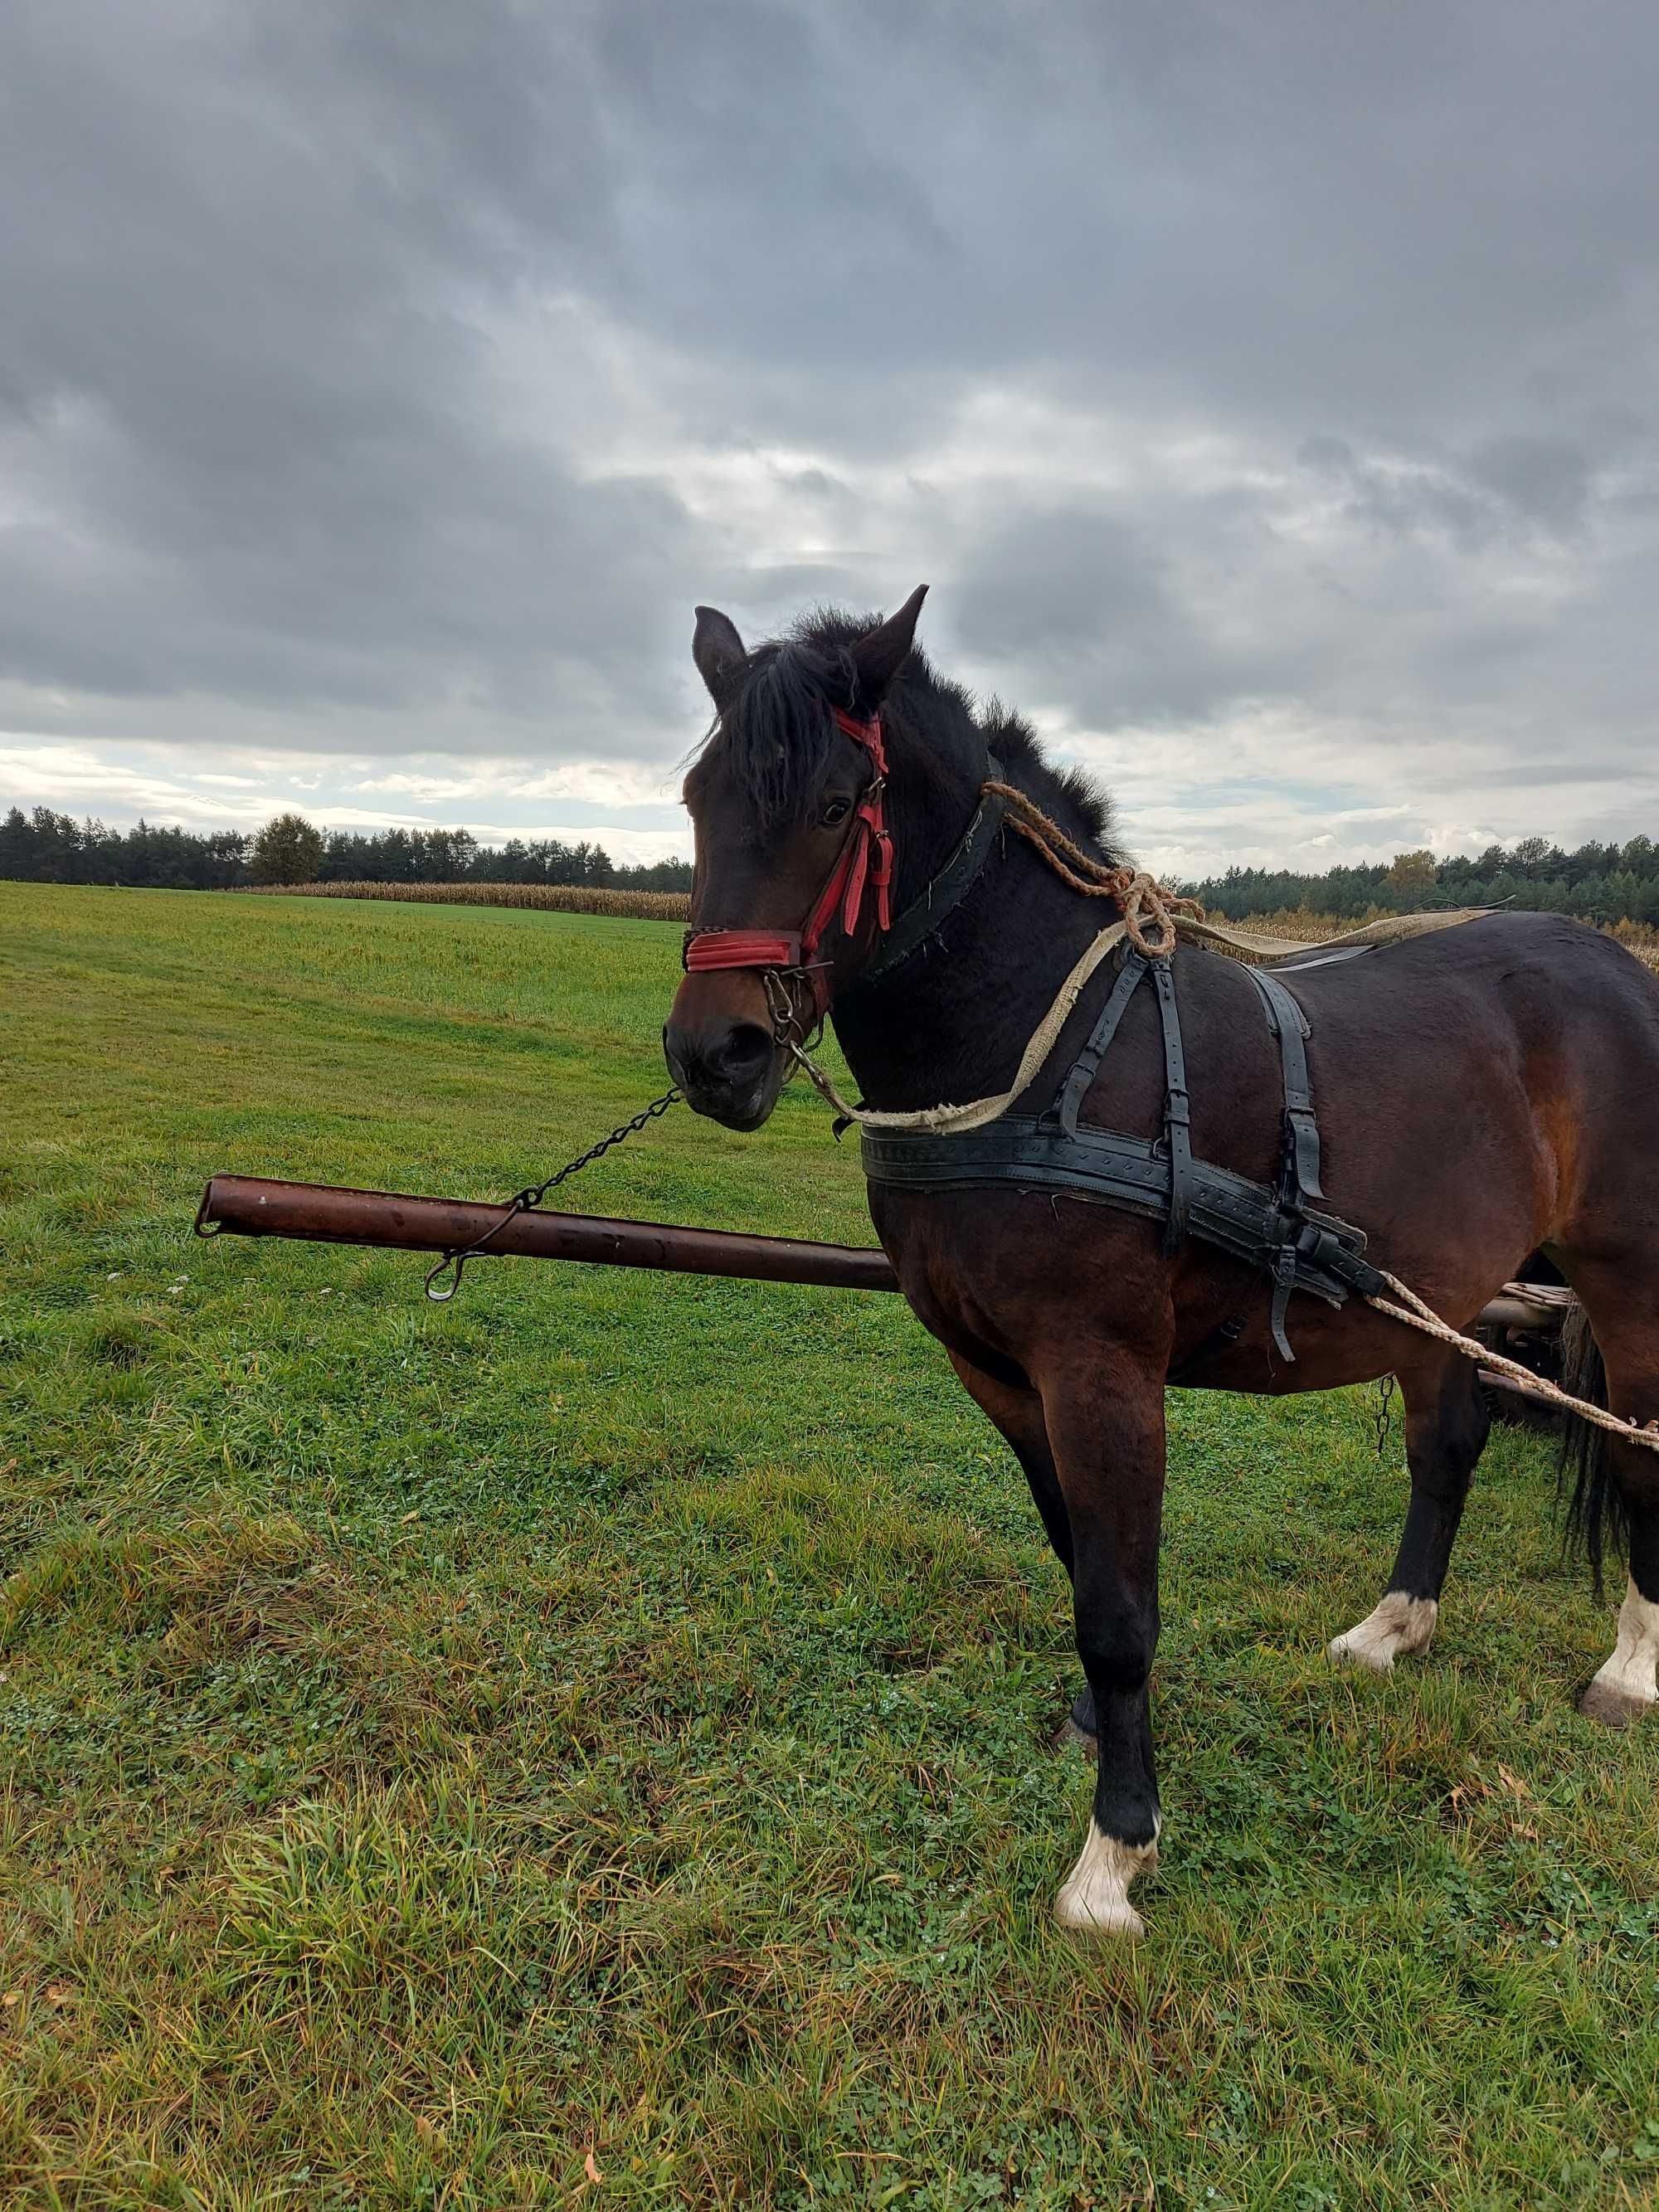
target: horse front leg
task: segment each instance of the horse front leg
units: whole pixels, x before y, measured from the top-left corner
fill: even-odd
[[[1149,1681],[1158,1632],[1158,1570],[1166,1456],[1163,1371],[1144,1360],[1110,1352],[1069,1362],[1066,1376],[1043,1389],[1045,1419],[1072,1536],[1076,1644],[1093,1700],[1097,1750],[1096,1784],[1089,1830],[1080,1857],[1056,1899],[1055,1914],[1063,1925],[1087,1934],[1140,1936],[1145,1926],[1128,1899],[1132,1881],[1156,1867],[1160,1820],[1150,1717]]]
[[[956,1351],[946,1352],[964,1388],[1001,1433],[1019,1462],[1053,1550],[1071,1579],[1073,1567],[1072,1537],[1068,1516],[1047,1432],[1041,1395],[1029,1386],[1022,1389],[995,1379]],[[1095,1711],[1091,1694],[1085,1683],[1052,1741],[1055,1751],[1076,1745],[1091,1756],[1096,1747]]]

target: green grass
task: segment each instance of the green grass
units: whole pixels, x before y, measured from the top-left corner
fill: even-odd
[[[663,1087],[656,1036],[678,969],[674,928],[528,912],[0,886],[4,1296],[0,1297],[0,2198],[25,2206],[981,2205],[1338,2208],[1650,2203],[1659,2176],[1659,1741],[1593,1730],[1570,1697],[1611,1645],[1611,1613],[1557,1565],[1543,1448],[1500,1431],[1483,1463],[1436,1650],[1387,1682],[1331,1672],[1322,1646],[1375,1601],[1403,1507],[1397,1430],[1379,1464],[1364,1393],[1279,1403],[1176,1394],[1157,1711],[1167,1829],[1139,1949],[1079,1950],[1048,1917],[1084,1832],[1090,1772],[1047,1744],[1076,1682],[1063,1588],[1011,1460],[896,1299],[513,1262],[477,1266],[453,1308],[426,1307],[413,1258],[188,1236],[198,1186],[214,1169],[488,1196],[561,1159]],[[857,1160],[796,1091],[761,1136],[740,1139],[678,1113],[592,1170],[571,1194],[585,1208],[866,1241]]]

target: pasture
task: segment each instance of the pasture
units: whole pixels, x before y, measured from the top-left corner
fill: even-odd
[[[23,2206],[191,2208],[715,2204],[1223,2208],[1646,2205],[1659,2177],[1659,1737],[1595,1730],[1570,1700],[1611,1646],[1612,1615],[1557,1559],[1546,1447],[1500,1428],[1480,1467],[1434,1651],[1387,1680],[1332,1671],[1322,1646],[1376,1601],[1404,1506],[1398,1419],[1378,1459],[1371,1392],[1272,1402],[1172,1394],[1164,1625],[1155,1692],[1167,1832],[1138,1949],[1081,1948],[1048,1918],[1086,1817],[1088,1770],[1048,1745],[1078,1682],[1066,1592],[1013,1463],[898,1299],[516,1262],[475,1266],[454,1307],[427,1307],[413,1257],[189,1237],[198,1188],[214,1169],[489,1197],[542,1174],[665,1086],[656,1039],[678,966],[672,925],[495,908],[0,886],[4,1294],[0,1300],[0,2199]],[[867,1242],[857,1154],[801,1089],[750,1139],[676,1113],[568,1188],[575,1208]]]

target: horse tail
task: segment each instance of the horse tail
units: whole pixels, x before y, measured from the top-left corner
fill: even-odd
[[[1603,1565],[1610,1537],[1616,1552],[1624,1553],[1628,1544],[1628,1510],[1614,1477],[1612,1443],[1607,1431],[1568,1414],[1563,1419],[1558,1460],[1558,1498],[1565,1496],[1564,1550],[1569,1558],[1583,1557],[1589,1563],[1598,1601],[1603,1595]],[[1602,1408],[1608,1404],[1605,1364],[1583,1304],[1576,1301],[1566,1314],[1560,1338],[1561,1387],[1571,1395]]]

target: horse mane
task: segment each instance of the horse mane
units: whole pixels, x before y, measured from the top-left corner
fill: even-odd
[[[822,786],[836,730],[825,705],[855,712],[860,706],[850,647],[881,620],[878,615],[856,618],[839,610],[818,609],[799,618],[786,637],[764,642],[751,653],[741,686],[717,715],[704,742],[704,753],[717,747],[755,810],[762,836],[804,819]],[[1113,864],[1120,861],[1111,799],[1085,771],[1051,764],[1030,723],[994,696],[981,706],[966,689],[937,672],[920,647],[913,647],[883,706],[897,745],[918,744],[981,779],[985,750],[996,754],[1007,780],[1026,792],[1070,835]]]

